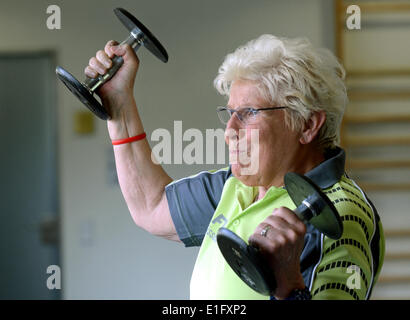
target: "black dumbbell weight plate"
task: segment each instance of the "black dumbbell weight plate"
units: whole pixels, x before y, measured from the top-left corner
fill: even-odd
[[[85,105],[96,115],[103,120],[111,119],[109,115],[102,105],[98,102],[90,91],[86,87],[67,71],[63,67],[57,66],[56,71],[57,77],[61,80],[72,93],[76,95],[81,102]]]
[[[168,62],[168,55],[165,49],[152,33],[139,21],[131,14],[123,8],[115,8],[114,12],[118,18],[130,32],[136,28],[140,30],[140,31],[144,36],[143,46],[145,47],[153,54],[163,62]]]
[[[276,287],[275,279],[272,273],[268,268],[266,263],[256,249],[251,246],[248,246],[238,235],[226,228],[219,228],[217,235],[217,242],[220,250],[225,259],[235,273],[250,287],[262,295],[270,295]]]

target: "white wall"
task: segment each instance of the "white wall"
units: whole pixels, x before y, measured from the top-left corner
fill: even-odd
[[[322,0],[253,1],[243,0],[214,0],[200,1],[184,0],[162,1],[156,0],[122,1],[3,0],[0,6],[0,51],[54,50],[57,55],[57,63],[81,79],[83,70],[90,57],[110,39],[124,40],[127,32],[112,12],[113,7],[125,7],[152,30],[167,49],[170,57],[168,64],[164,64],[142,49],[139,53],[141,65],[137,78],[135,92],[137,103],[148,135],[157,128],[167,128],[172,132],[173,120],[183,120],[183,129],[196,128],[201,130],[220,127],[215,111],[216,106],[225,103],[212,87],[212,81],[225,55],[249,40],[265,33],[291,37],[306,36],[316,45],[333,47],[332,7],[330,1]],[[181,245],[156,238],[134,226],[118,187],[110,182],[112,171],[112,149],[106,130],[105,122],[97,120],[94,135],[80,136],[73,131],[73,112],[84,109],[62,84],[58,84],[58,114],[60,202],[62,225],[62,255],[63,297],[69,299],[184,299],[189,297],[189,281],[198,249],[186,249]],[[46,7],[51,4],[59,5],[62,12],[62,30],[48,30],[46,26]],[[196,165],[168,165],[164,167],[172,177],[177,178],[216,166]]]

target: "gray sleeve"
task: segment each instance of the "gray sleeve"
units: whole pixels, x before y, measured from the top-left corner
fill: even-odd
[[[181,179],[168,184],[165,189],[170,212],[179,237],[186,247],[195,246],[200,246],[204,237],[215,210],[220,200],[223,188],[226,181],[231,175],[231,167],[211,172],[205,171],[193,176]]]

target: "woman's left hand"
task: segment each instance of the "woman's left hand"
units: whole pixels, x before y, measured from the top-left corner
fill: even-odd
[[[302,275],[300,271],[300,257],[304,244],[304,236],[306,232],[306,226],[291,210],[285,207],[281,207],[274,210],[272,215],[268,216],[263,222],[259,224],[254,233],[250,236],[249,241],[250,245],[258,248],[260,252],[264,257],[272,270],[276,279],[277,287],[274,296],[278,299],[286,299],[294,289],[303,289],[305,286]]]

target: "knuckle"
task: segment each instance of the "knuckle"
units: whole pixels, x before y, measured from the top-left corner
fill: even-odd
[[[285,207],[281,206],[282,207],[279,207],[274,210],[272,215],[275,216],[280,216],[284,214],[285,213],[286,213]]]
[[[89,65],[92,66],[96,65],[96,60],[98,60],[94,57],[91,57],[89,60]]]
[[[277,234],[275,238],[275,242],[278,248],[279,247],[284,246],[287,242],[287,241],[286,237],[282,234]]]
[[[275,227],[279,229],[283,228],[284,224],[286,224],[286,222],[282,217],[278,216],[271,216],[270,219],[270,224]]]
[[[115,55],[113,51],[113,47],[115,46],[107,46],[105,49],[105,54],[110,58],[111,58]]]
[[[117,42],[113,40],[110,40],[106,43],[105,48],[106,49],[107,49],[116,45],[117,43]]]
[[[265,249],[264,251],[268,254],[273,255],[279,251],[282,246],[282,245],[279,240],[275,238],[276,239],[271,240],[266,244],[265,245]]]
[[[268,216],[261,225],[261,229],[262,228],[267,225],[269,224],[273,225],[277,222],[278,218],[276,215],[272,214]]]
[[[278,215],[271,215],[270,217],[269,215],[269,220],[272,222],[277,222],[282,221],[282,218]]]
[[[305,235],[306,231],[307,233],[307,228],[305,224],[305,223],[301,222],[303,221],[298,221],[295,225],[296,228],[298,233],[300,234],[298,235]]]
[[[98,52],[97,50],[96,56],[99,57],[105,57],[105,51],[101,50],[99,50]]]
[[[254,234],[258,233],[259,235],[260,233],[264,227],[265,225],[266,227],[266,221],[265,223],[266,219],[265,221],[259,224],[256,228],[254,232]]]
[[[268,246],[266,251],[270,254],[274,254],[279,250],[280,246],[276,241],[272,242],[271,242],[269,246]]]
[[[299,236],[299,234],[294,230],[291,229],[289,230],[287,235],[290,241],[290,242],[294,243],[298,240]]]

